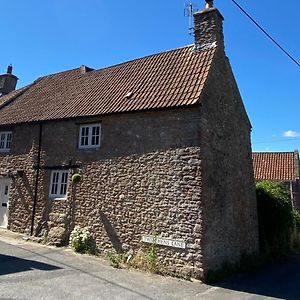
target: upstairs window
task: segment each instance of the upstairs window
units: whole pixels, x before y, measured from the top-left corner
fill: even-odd
[[[80,149],[91,148],[98,148],[100,147],[101,129],[101,124],[98,123],[96,124],[81,125],[80,127],[79,142],[79,147]]]
[[[0,152],[6,152],[10,151],[12,138],[12,132],[10,131],[0,131]]]
[[[69,173],[67,170],[53,170],[51,174],[51,178],[49,196],[51,198],[60,198],[65,199],[67,194],[68,181]]]

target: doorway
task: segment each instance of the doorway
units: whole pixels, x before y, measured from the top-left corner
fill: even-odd
[[[9,199],[9,195],[11,180],[6,178],[0,178],[0,227],[5,228],[7,228],[8,222],[8,217]]]

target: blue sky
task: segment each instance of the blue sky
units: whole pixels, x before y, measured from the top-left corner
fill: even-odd
[[[20,79],[17,87],[21,87],[44,75],[78,67],[83,64],[97,69],[150,54],[179,47],[193,43],[193,37],[188,35],[188,22],[183,13],[185,1],[180,0],[124,1],[92,0],[53,0],[49,1],[27,0],[13,0],[1,2],[1,13],[0,24],[1,28],[0,73],[4,73],[8,64],[13,63],[15,73]],[[252,137],[252,147],[254,151],[290,151],[300,148],[300,124],[299,120],[300,106],[300,68],[293,63],[262,34],[234,5],[231,0],[215,0],[215,4],[224,16],[225,46],[248,113],[253,126]],[[280,43],[297,59],[300,60],[300,27],[298,21],[300,17],[300,2],[295,0],[285,1],[254,1],[238,0],[241,5]],[[198,4],[199,8],[204,7],[204,0],[192,1]]]

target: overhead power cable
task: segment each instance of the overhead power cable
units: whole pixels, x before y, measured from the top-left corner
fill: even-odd
[[[253,17],[246,12],[246,10],[241,7],[235,0],[231,0],[251,21],[273,42],[273,43],[289,57],[298,67],[300,67],[300,63],[291,55],[288,52],[288,51],[283,48],[268,32],[259,24],[255,21]]]
[[[283,139],[272,140],[258,141],[253,141],[252,144],[260,144],[275,143],[280,143],[285,142],[296,141],[300,140],[300,138],[287,138]]]

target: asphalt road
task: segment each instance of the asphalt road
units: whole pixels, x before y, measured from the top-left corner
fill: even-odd
[[[214,286],[206,285],[200,282],[190,282],[173,278],[148,274],[133,270],[120,270],[110,267],[107,262],[98,258],[74,254],[70,249],[48,247],[25,241],[19,238],[11,238],[0,233],[0,299],[110,299],[249,299],[268,299],[272,298],[289,299],[300,299],[300,255],[293,256],[286,261],[264,269],[253,274],[235,277]]]

